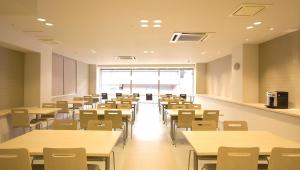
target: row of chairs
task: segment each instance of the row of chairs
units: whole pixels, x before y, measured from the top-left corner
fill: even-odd
[[[0,149],[0,169],[3,170],[44,170],[42,169],[49,170],[101,170],[97,164],[88,164],[87,159],[86,150],[83,148],[43,148],[43,154],[44,164],[31,164],[30,158],[28,150],[23,148],[17,149]]]
[[[259,148],[255,147],[251,148],[241,148],[223,147],[218,148],[217,164],[205,164],[201,170],[214,170],[212,169],[221,170],[258,170],[256,169],[263,170],[299,170],[300,166],[300,148],[272,148],[271,155],[268,164],[259,164]]]

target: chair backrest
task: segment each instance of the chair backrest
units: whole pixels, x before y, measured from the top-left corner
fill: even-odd
[[[132,102],[131,99],[127,99],[129,100],[123,100],[122,99],[121,104],[130,104],[131,106]]]
[[[117,107],[116,102],[117,101],[105,101],[105,104],[110,104],[111,106],[109,107],[113,108],[116,108]]]
[[[107,109],[113,109],[115,104],[106,104],[100,103],[102,104],[98,104],[97,107],[99,109],[103,108],[102,109],[104,108]]]
[[[168,104],[172,104],[173,105],[177,104],[178,106],[179,102],[180,101],[169,101]]]
[[[56,103],[56,107],[61,108],[60,112],[59,110],[58,113],[68,113],[69,112],[68,107],[68,102],[66,101],[57,101]]]
[[[179,96],[184,99],[188,98],[187,97],[187,95],[185,94],[180,94]]]
[[[187,108],[190,109],[201,109],[201,104],[190,104],[186,105]]]
[[[122,97],[122,93],[116,93],[116,97]]]
[[[122,111],[120,110],[105,110],[104,113],[104,119],[107,120],[111,120],[112,122],[112,128],[117,128],[122,129],[123,125],[122,118]]]
[[[132,105],[130,104],[118,104],[117,107],[117,109],[131,109],[132,107]]]
[[[74,97],[73,100],[76,101],[84,101],[84,97]]]
[[[133,93],[133,96],[138,97],[140,97],[140,94],[138,93]]]
[[[186,106],[181,104],[168,104],[168,109],[186,109]]]
[[[217,126],[218,126],[219,116],[219,110],[204,110],[203,116],[203,120],[211,120],[216,121]]]
[[[220,147],[218,150],[217,162],[217,166],[216,170],[258,170],[258,166],[259,148],[254,147],[252,148],[238,148],[224,147]]]
[[[26,109],[13,109],[11,110],[12,122],[12,127],[15,128],[23,128],[30,127],[30,118],[28,112],[28,110]]]
[[[86,104],[93,104],[93,97],[91,96],[84,96],[83,99],[84,97],[84,101],[86,101]]]
[[[92,120],[98,120],[98,118],[97,111],[95,110],[80,110],[80,128],[82,129],[86,129],[89,121]]]
[[[43,150],[45,166],[45,170],[87,170],[87,157],[86,152],[84,148],[44,148]]]
[[[215,121],[206,121],[203,120],[199,121],[192,121],[192,131],[215,131],[217,130],[217,126]]]
[[[0,149],[0,169],[3,170],[31,170],[31,164],[29,154],[27,149],[21,148],[17,148],[19,149]]]
[[[245,121],[224,121],[223,126],[223,130],[226,131],[247,131],[248,129],[247,122]]]
[[[188,101],[183,101],[182,104],[194,104],[192,102]]]
[[[55,130],[77,130],[77,121],[75,120],[69,120],[65,119],[67,120],[54,120],[53,125],[52,123],[52,128]]]
[[[101,93],[101,99],[106,100],[108,99],[108,94],[106,93]]]
[[[56,107],[56,103],[43,103],[42,106],[44,108],[55,108]]]
[[[153,98],[152,95],[153,97],[152,93],[146,93],[146,100],[153,100]]]
[[[181,128],[191,128],[192,126],[192,122],[195,118],[195,110],[178,110],[178,127]]]
[[[112,130],[112,121],[110,120],[90,120],[89,122],[88,120],[87,130],[95,130],[110,131]]]
[[[268,170],[299,170],[300,168],[300,148],[273,148],[271,154],[269,163]]]

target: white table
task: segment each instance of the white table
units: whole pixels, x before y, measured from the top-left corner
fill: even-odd
[[[121,132],[117,131],[97,131],[75,130],[35,130],[0,144],[0,148],[4,149],[9,148],[27,148],[31,156],[43,156],[43,148],[47,147],[52,148],[85,148],[88,157],[97,157],[105,159],[105,166],[106,170],[110,170],[110,154],[113,148],[121,135]]]
[[[292,141],[265,131],[184,131],[183,134],[193,148],[195,153],[194,156],[194,170],[198,170],[198,160],[210,158],[216,159],[218,152],[219,146],[232,147],[259,147],[260,151],[260,156],[266,156],[270,155],[272,148],[277,147],[283,147],[300,148],[300,144],[296,142]]]

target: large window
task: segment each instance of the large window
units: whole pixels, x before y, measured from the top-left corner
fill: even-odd
[[[96,83],[101,87],[98,87],[99,90],[98,93],[109,93],[111,97],[120,92],[124,94],[140,93],[142,97],[147,93],[152,93],[154,101],[158,95],[163,94],[182,94],[193,95],[194,91],[194,71],[192,68],[182,69],[169,69],[163,68],[165,69],[100,69],[100,82]]]

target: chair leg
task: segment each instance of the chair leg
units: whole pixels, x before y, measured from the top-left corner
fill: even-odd
[[[133,124],[131,122],[131,138],[132,140],[133,128]]]

